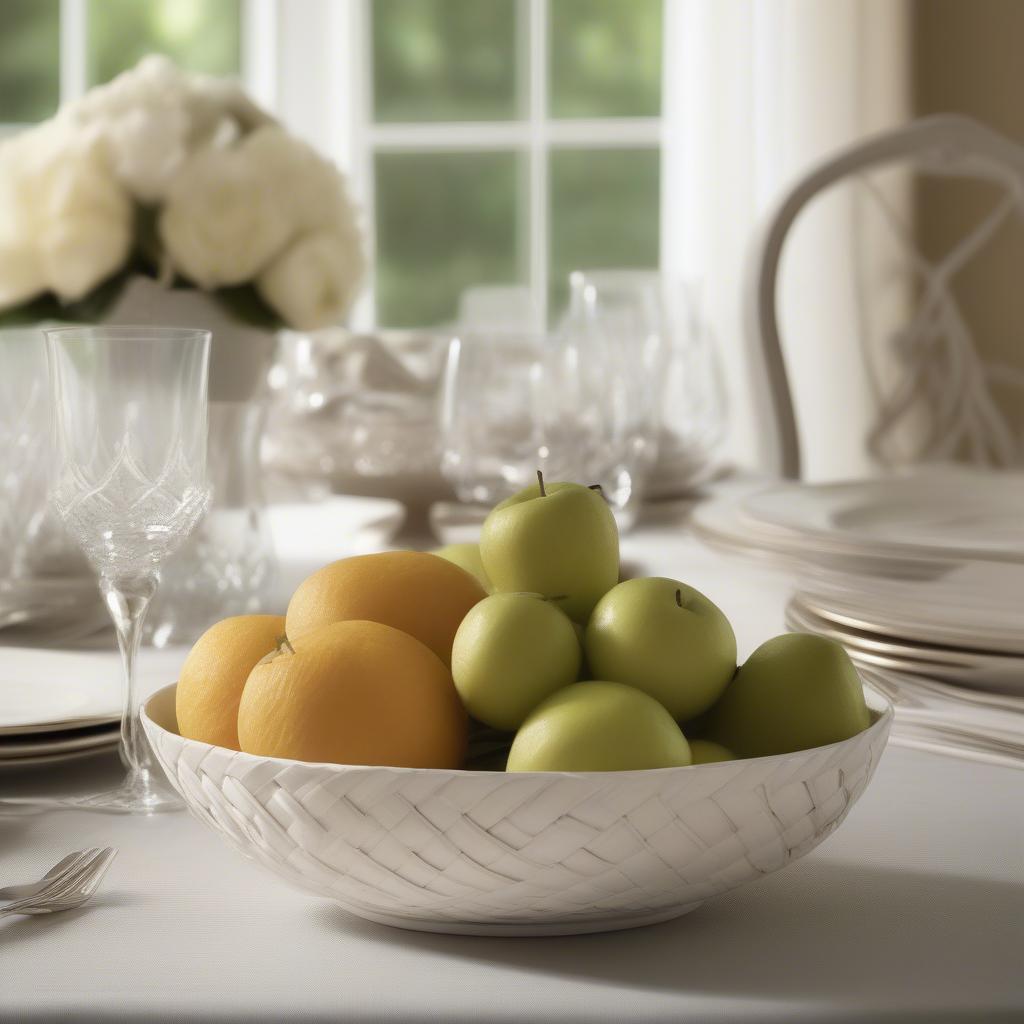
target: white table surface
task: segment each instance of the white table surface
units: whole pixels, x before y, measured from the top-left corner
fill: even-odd
[[[185,813],[135,819],[58,811],[0,821],[0,884],[34,878],[72,848],[112,844],[121,850],[98,896],[87,908],[53,917],[0,919],[0,1020],[294,1020],[487,1022],[492,1021],[788,1021],[907,1020],[930,1022],[1024,1019],[1024,773],[890,746],[868,790],[837,833],[805,858],[776,874],[717,899],[676,921],[635,931],[583,937],[532,939],[466,938],[405,932],[360,921],[324,900],[301,894],[234,852]],[[741,656],[780,630],[787,584],[774,574],[714,555],[668,524],[645,526],[623,542],[623,557],[641,572],[674,576],[698,586],[721,605],[736,626]],[[91,790],[116,780],[116,759],[105,756],[58,770],[0,774],[0,795],[26,795]],[[140,666],[145,689],[172,682],[184,651],[143,651]],[[82,657],[108,658],[116,688],[115,655],[84,653]],[[285,583],[302,576],[303,567],[286,566]]]

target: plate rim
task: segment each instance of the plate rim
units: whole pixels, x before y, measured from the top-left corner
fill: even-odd
[[[0,743],[0,761],[16,760],[22,756],[41,756],[48,753],[57,753],[88,749],[119,741],[120,735],[119,723],[101,731],[69,736],[59,740],[44,739],[22,741],[10,740]]]
[[[947,562],[988,561],[1024,563],[1024,551],[1013,548],[996,549],[971,547],[960,544],[946,546],[932,542],[914,543],[860,535],[853,531],[841,531],[813,525],[797,525],[757,513],[755,503],[760,499],[775,497],[782,499],[798,495],[802,498],[883,487],[896,488],[911,486],[941,488],[953,493],[964,493],[963,480],[938,476],[897,476],[812,483],[790,482],[773,484],[739,497],[737,507],[757,526],[767,526],[790,535],[791,542],[813,538],[825,547],[844,554],[894,554],[905,559]],[[982,479],[991,484],[991,477],[986,475]]]

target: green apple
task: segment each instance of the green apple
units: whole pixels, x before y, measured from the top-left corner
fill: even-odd
[[[457,543],[438,548],[430,552],[449,561],[475,576],[488,593],[493,589],[484,569],[480,554],[479,545],[472,543]]]
[[[620,771],[685,766],[691,763],[690,748],[679,727],[662,705],[641,691],[617,682],[587,681],[573,684],[555,693],[533,711],[516,734],[507,763],[507,771]]]
[[[690,739],[689,742],[693,764],[704,764],[733,760],[737,757],[732,751],[720,744],[706,739]]]
[[[618,582],[619,560],[618,531],[612,514],[599,490],[572,483],[545,483],[541,480],[495,506],[484,522],[479,546],[485,570],[497,592],[536,591],[550,598],[573,619],[584,623],[596,602]]]
[[[842,741],[866,729],[871,722],[860,679],[845,649],[834,641],[814,634],[792,633],[778,636],[761,645],[744,663],[714,709],[709,736],[745,758],[791,752]]]
[[[661,702],[677,721],[685,721],[702,713],[718,699],[734,674],[736,666],[736,642],[732,628],[722,611],[700,592],[676,580],[656,577],[631,579],[617,585],[600,599],[587,625],[585,647],[588,664],[595,677],[617,681],[639,688]]]
[[[573,624],[561,610],[538,594],[491,594],[471,608],[456,631],[452,653],[452,676],[462,701],[473,717],[494,728],[511,731],[519,727],[533,709],[555,691],[576,681],[579,671],[581,651]]]

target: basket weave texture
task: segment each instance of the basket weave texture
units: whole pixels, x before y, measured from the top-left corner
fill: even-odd
[[[866,731],[842,743],[786,755],[655,771],[591,774],[470,772],[313,764],[260,757],[186,740],[144,715],[144,725],[161,765],[194,814],[243,852],[296,885],[331,898],[356,915],[406,927],[444,931],[572,932],[663,919],[786,865],[813,849],[839,825],[870,779],[885,746],[891,715],[887,711]]]

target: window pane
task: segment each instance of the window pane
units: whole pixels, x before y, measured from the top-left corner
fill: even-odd
[[[568,290],[568,275],[576,269],[657,267],[659,262],[659,199],[660,157],[657,149],[595,150],[564,149],[552,151],[550,172],[551,232],[551,309],[556,313],[564,307]]]
[[[372,9],[374,112],[377,121],[507,120],[516,115],[516,0],[375,0]]]
[[[88,59],[90,83],[105,82],[135,64],[144,55],[154,52],[166,54],[186,69],[219,74],[237,73],[240,67],[240,0],[149,0],[143,4],[136,0],[88,0]]]
[[[59,98],[59,0],[4,0],[0,5],[0,123],[32,122],[44,119],[55,111]]]
[[[551,114],[557,117],[659,116],[661,104],[662,0],[550,0],[550,80]]]
[[[387,153],[376,156],[377,283],[378,321],[388,327],[437,325],[454,318],[460,292],[469,285],[522,281],[519,202],[521,174],[519,157],[513,153]]]

